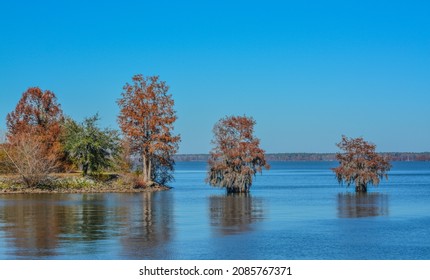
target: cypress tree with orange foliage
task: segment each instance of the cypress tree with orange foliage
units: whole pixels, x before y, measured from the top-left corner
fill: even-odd
[[[332,170],[334,172],[339,183],[345,183],[349,186],[354,183],[356,192],[366,193],[368,184],[375,186],[377,186],[383,178],[388,179],[387,172],[392,168],[388,158],[376,153],[376,145],[373,144],[366,141],[361,137],[357,138],[349,138],[345,136],[342,136],[342,140],[337,145],[344,153],[337,153],[336,157],[340,165]]]
[[[269,169],[270,165],[266,162],[265,155],[265,151],[259,147],[260,140],[253,135],[255,122],[253,118],[244,116],[230,116],[222,119],[216,123],[213,129],[214,135],[214,140],[212,141],[215,146],[210,152],[208,176],[207,175],[206,182],[213,186],[226,188],[228,193],[245,193],[249,192],[254,176],[257,172],[261,173],[263,168]]]
[[[168,95],[169,88],[166,82],[160,80],[158,76],[154,76],[144,77],[141,73],[132,77],[132,84],[127,83],[123,88],[122,96],[117,102],[120,108],[120,113],[118,117],[118,121],[123,134],[126,140],[129,143],[130,153],[139,155],[142,162],[142,178],[144,183],[149,186],[155,182],[163,185],[173,179],[172,174],[174,167],[173,155],[177,152],[181,136],[173,134],[174,124],[177,118],[176,113],[173,108],[174,101],[169,93]]]

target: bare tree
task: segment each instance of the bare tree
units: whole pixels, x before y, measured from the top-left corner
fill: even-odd
[[[7,161],[9,161],[9,165],[15,173],[19,174],[24,184],[30,188],[35,187],[43,183],[48,179],[48,175],[56,169],[57,163],[56,159],[46,155],[44,148],[40,146],[40,141],[35,135],[30,132],[24,132],[20,134],[16,134],[14,138],[9,142],[1,144],[1,148],[6,157]]]
[[[11,173],[13,172],[13,168],[7,155],[5,150],[6,148],[6,134],[4,131],[0,130],[0,174],[6,174]]]

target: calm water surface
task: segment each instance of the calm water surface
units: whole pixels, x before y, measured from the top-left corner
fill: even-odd
[[[257,177],[249,196],[227,196],[223,190],[208,187],[204,182],[206,168],[205,163],[177,163],[176,181],[172,184],[175,188],[169,192],[129,194],[34,194],[0,195],[0,259],[430,259],[430,162],[396,162],[388,179],[365,195],[356,195],[353,188],[340,187],[330,169],[338,163],[332,162],[272,162],[272,169]]]

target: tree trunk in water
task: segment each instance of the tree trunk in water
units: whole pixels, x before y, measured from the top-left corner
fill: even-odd
[[[355,188],[356,192],[360,192],[363,193],[367,192],[367,188],[366,184],[360,184],[355,186],[357,187]]]
[[[227,189],[227,194],[234,193],[249,193],[249,188],[245,186],[245,187],[232,186],[230,187],[225,188]]]

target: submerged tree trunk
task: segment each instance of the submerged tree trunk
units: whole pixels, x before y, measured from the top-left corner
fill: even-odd
[[[227,188],[227,192],[228,194],[237,193],[249,193],[249,188],[244,186],[231,186],[233,187],[229,187]]]
[[[367,185],[363,183],[361,184],[356,185],[356,189],[355,187],[356,192],[365,193],[367,192]]]

